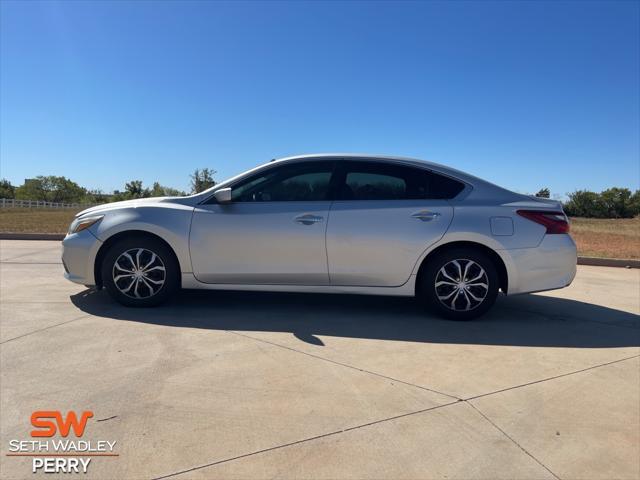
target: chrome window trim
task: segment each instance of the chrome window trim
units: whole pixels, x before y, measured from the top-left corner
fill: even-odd
[[[347,162],[351,161],[370,162],[372,161],[385,164],[398,165],[420,169],[445,177],[461,183],[465,186],[456,196],[449,199],[439,199],[437,200],[456,201],[462,200],[468,196],[474,188],[469,182],[454,176],[432,168],[427,165],[420,165],[408,160],[401,159],[374,157],[348,157],[340,156],[328,157],[310,157],[286,159],[281,161],[273,160],[257,168],[238,178],[229,184],[221,183],[221,188],[232,188],[247,179],[247,177],[262,173],[280,166],[291,164],[324,161]],[[214,202],[209,202],[213,197],[218,188],[217,184],[211,192],[212,193],[196,205],[217,204]],[[368,200],[319,200],[322,201],[370,201]],[[283,202],[258,202],[261,203],[285,203]],[[298,203],[293,201],[287,203]]]

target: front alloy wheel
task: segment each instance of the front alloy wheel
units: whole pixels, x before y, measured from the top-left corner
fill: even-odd
[[[109,249],[104,258],[101,270],[103,284],[111,296],[120,303],[129,306],[145,307],[158,305],[166,300],[179,286],[179,266],[172,251],[162,242],[155,238],[141,236],[119,240]]]
[[[121,293],[132,298],[148,298],[153,296],[161,290],[165,282],[166,274],[166,270],[164,264],[159,256],[155,253],[145,248],[137,248],[123,252],[115,261],[112,271],[112,277],[115,285]]]

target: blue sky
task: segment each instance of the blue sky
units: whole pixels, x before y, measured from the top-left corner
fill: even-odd
[[[39,174],[65,175],[83,185],[109,191],[134,178],[187,189],[190,174],[196,167],[212,167],[220,180],[275,157],[314,152],[367,152],[412,156],[452,165],[517,191],[534,192],[545,185],[559,195],[581,188],[598,190],[613,186],[640,187],[640,3],[631,1],[583,2],[260,2],[181,2],[161,1],[16,2],[4,0],[0,4],[0,175],[16,183]]]

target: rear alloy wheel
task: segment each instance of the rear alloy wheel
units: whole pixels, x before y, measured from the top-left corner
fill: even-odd
[[[168,296],[176,290],[178,285],[178,266],[172,253],[162,242],[149,238],[125,239],[112,246],[105,256],[102,268],[102,275],[103,283],[110,295],[116,300],[124,305],[145,307],[158,305],[166,300]]]
[[[418,293],[441,315],[447,318],[457,320],[469,320],[486,313],[495,301],[498,290],[498,279],[495,267],[490,259],[481,252],[470,249],[452,249],[428,260],[428,264],[421,275]]]

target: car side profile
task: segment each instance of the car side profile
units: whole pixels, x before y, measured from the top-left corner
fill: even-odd
[[[491,308],[499,291],[508,295],[561,288],[569,285],[575,276],[577,255],[567,219],[559,202],[514,193],[468,174],[439,164],[401,157],[329,154],[300,156],[271,161],[193,196],[150,198],[100,205],[78,213],[63,242],[65,277],[73,282],[105,289],[117,301],[127,306],[148,307],[162,303],[180,288],[195,289],[281,291],[416,296],[442,316],[460,321],[480,316]]]

